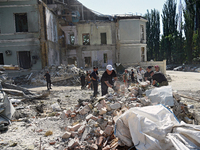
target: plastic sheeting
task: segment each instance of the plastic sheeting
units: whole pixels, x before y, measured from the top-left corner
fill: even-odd
[[[164,86],[156,88],[150,90],[146,90],[146,96],[148,96],[148,97],[151,101],[153,103],[166,105],[170,106],[174,106],[174,101],[173,99],[172,90],[171,86]]]
[[[0,105],[2,110],[3,108],[3,110],[0,114],[0,125],[2,121],[7,121],[11,119],[13,114],[14,114],[15,110],[8,97],[5,93],[1,91],[0,94]]]
[[[120,139],[122,143],[128,146],[136,145],[138,144],[137,149],[146,150],[154,149],[159,150],[157,149],[162,149],[162,144],[160,144],[160,141],[164,141],[166,142],[165,139],[167,133],[171,132],[172,128],[174,125],[178,125],[179,123],[172,113],[166,108],[162,105],[158,105],[154,106],[148,106],[139,108],[139,107],[132,108],[124,113],[119,118],[116,122],[115,131],[115,135]]]
[[[200,126],[196,125],[180,124],[174,115],[169,109],[162,105],[158,105],[154,106],[148,106],[139,108],[139,107],[132,108],[127,111],[118,118],[115,125],[115,134],[119,139],[119,144],[122,145],[132,146],[135,145],[136,149],[141,150],[183,150],[196,149],[194,150],[200,149]]]

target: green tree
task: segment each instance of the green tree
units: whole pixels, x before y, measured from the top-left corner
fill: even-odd
[[[158,11],[154,9],[153,11],[152,9],[150,14],[148,10],[147,9],[147,14],[145,16],[148,21],[146,25],[147,41],[147,60],[151,60],[151,59],[155,60],[159,60],[159,55],[160,57],[159,50],[160,34],[160,16],[159,11]]]
[[[186,7],[183,11],[183,15],[185,20],[184,29],[186,40],[186,47],[187,57],[187,61],[190,63],[192,63],[193,47],[193,41],[194,25],[195,13],[195,9],[194,4],[195,6],[195,0],[185,0],[186,6]]]
[[[167,64],[171,63],[175,60],[177,60],[174,57],[176,52],[175,41],[175,40],[177,36],[177,23],[178,15],[176,13],[176,4],[175,0],[167,0],[163,7],[162,13],[164,13],[160,16],[162,16],[163,29],[162,44],[162,50],[166,51],[165,52],[165,59],[167,60]]]

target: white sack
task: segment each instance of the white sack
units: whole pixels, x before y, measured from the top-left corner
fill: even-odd
[[[172,90],[171,86],[164,86],[156,88],[150,90],[146,90],[146,96],[148,96],[148,97],[151,101],[153,103],[161,104],[170,106],[174,106],[173,96],[172,94]]]
[[[175,118],[174,114],[165,107],[162,105],[156,105],[154,106],[148,106],[139,108],[139,107],[132,108],[130,109],[120,116],[116,122],[115,127],[115,134],[119,139],[122,143],[128,146],[137,145],[135,149],[142,150],[158,150],[171,149],[171,143],[167,143],[170,142],[165,140],[167,133],[171,132],[173,126],[179,124],[178,120]]]

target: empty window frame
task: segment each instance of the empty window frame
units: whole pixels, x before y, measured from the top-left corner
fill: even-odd
[[[141,36],[141,40],[144,40],[144,25],[140,25],[141,34],[140,32]]]
[[[101,33],[101,44],[107,44],[107,40],[106,33]]]
[[[70,34],[70,44],[73,45],[75,44],[75,38],[74,34]]]
[[[85,33],[87,34],[82,34],[82,37],[83,45],[90,45],[90,38],[89,33]]]
[[[27,13],[19,13],[15,14],[15,22],[16,32],[28,32],[28,24],[27,17]]]
[[[104,62],[105,63],[109,62],[107,60],[107,53],[105,53],[103,54]]]
[[[144,62],[145,60],[145,48],[143,47],[141,47],[141,62]]]

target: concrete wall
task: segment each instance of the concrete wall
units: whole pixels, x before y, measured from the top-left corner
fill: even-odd
[[[62,53],[66,55],[64,56],[67,57],[67,59],[62,57],[62,63],[66,63],[67,61],[68,58],[75,58],[77,59],[77,63],[78,67],[85,67],[85,57],[91,57],[91,66],[105,67],[108,64],[114,64],[115,62],[115,35],[116,37],[115,28],[115,23],[113,22],[91,22],[87,23],[79,23],[75,26],[67,26],[61,27],[65,34],[66,42],[68,45],[66,49],[64,48],[62,49]],[[90,45],[83,45],[83,43],[82,34],[86,34],[84,33],[89,33],[90,37]],[[70,45],[69,33],[70,34],[74,33],[75,39],[75,45]],[[101,33],[106,33],[106,38],[107,44],[101,44]],[[104,63],[104,59],[102,55],[107,54],[107,63]]]
[[[155,61],[141,62],[142,63],[138,64],[144,68],[147,68],[149,66],[153,66],[153,69],[151,70],[155,70],[154,66],[157,65],[159,66],[161,72],[166,75],[166,60],[162,60],[164,61]]]
[[[144,61],[148,60],[147,59],[146,54],[146,20],[138,19],[123,19],[118,21],[118,38],[119,56],[119,62],[123,64],[121,65],[125,65],[131,63],[138,63],[142,61],[141,54],[142,56],[142,52],[141,50],[143,46],[144,50]],[[143,25],[144,29],[144,37],[142,41],[141,39],[141,25]]]
[[[46,27],[47,39],[48,55],[48,64],[49,66],[54,65],[60,65],[60,57],[59,52],[60,54],[59,50],[60,52],[58,41],[58,34],[57,19],[55,15],[46,7],[45,9],[46,19]]]
[[[25,1],[18,1],[0,2],[0,31],[1,29],[0,38],[0,52],[3,53],[4,60],[4,64],[6,64],[19,65],[17,53],[20,51],[30,51],[31,56],[36,56],[37,55],[40,59],[40,43],[38,39],[40,34],[39,33],[39,16],[37,4],[37,0],[29,0]],[[16,32],[15,23],[15,13],[27,13],[28,31],[29,32]],[[30,56],[32,65],[32,69],[41,69],[41,60],[38,60],[34,61]],[[6,55],[4,51],[9,50],[12,52],[12,55]]]

